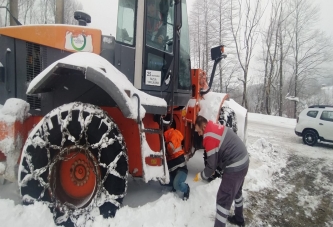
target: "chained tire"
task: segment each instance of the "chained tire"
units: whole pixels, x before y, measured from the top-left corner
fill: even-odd
[[[232,129],[237,134],[238,129],[237,125],[237,121],[235,112],[231,108],[224,106],[222,106],[220,110],[219,118],[218,120],[221,125],[224,125]]]
[[[52,212],[56,224],[68,226],[80,226],[89,220],[93,220],[97,211],[106,218],[113,217],[120,206],[127,190],[128,164],[126,145],[116,123],[106,112],[93,105],[76,102],[64,105],[53,110],[42,119],[29,135],[23,149],[19,172],[19,185],[22,198],[24,204],[32,204],[39,201],[48,205]]]

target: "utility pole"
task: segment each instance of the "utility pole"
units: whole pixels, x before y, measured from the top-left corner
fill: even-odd
[[[10,3],[10,13],[16,18],[18,18],[18,0],[10,0],[9,5]],[[10,17],[10,26],[14,26],[17,25],[17,24],[13,18],[14,17]]]
[[[64,24],[64,0],[56,0],[56,8],[55,23],[58,24]]]

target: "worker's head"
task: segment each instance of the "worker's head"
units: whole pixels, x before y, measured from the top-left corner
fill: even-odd
[[[207,120],[207,119],[201,116],[197,116],[195,123],[195,130],[200,136],[203,135],[208,121]]]
[[[155,0],[148,0],[147,5],[148,15],[151,16],[155,16],[157,13],[158,8],[157,10],[158,2]]]

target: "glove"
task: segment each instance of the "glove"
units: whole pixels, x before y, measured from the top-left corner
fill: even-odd
[[[199,173],[197,173],[194,179],[195,182],[197,182],[202,180],[200,171]]]

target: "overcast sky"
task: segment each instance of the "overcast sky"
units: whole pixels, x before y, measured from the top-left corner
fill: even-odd
[[[92,18],[92,22],[89,26],[98,28],[102,30],[103,34],[107,35],[111,34],[115,36],[116,30],[117,14],[118,4],[118,0],[79,0],[82,4],[84,8],[83,10],[90,14]],[[190,0],[189,0],[186,2],[194,2]],[[189,8],[190,10],[190,5]]]
[[[82,4],[86,12],[90,14],[92,18],[92,22],[90,26],[98,28],[102,30],[103,34],[109,35],[111,34],[115,36],[116,30],[117,12],[118,4],[118,0],[79,0]],[[317,2],[320,8],[320,15],[321,17],[319,22],[318,20],[318,26],[321,30],[325,31],[327,35],[333,36],[333,0],[314,0],[312,1]],[[194,0],[187,0],[188,6],[188,11],[191,12],[191,6]]]

